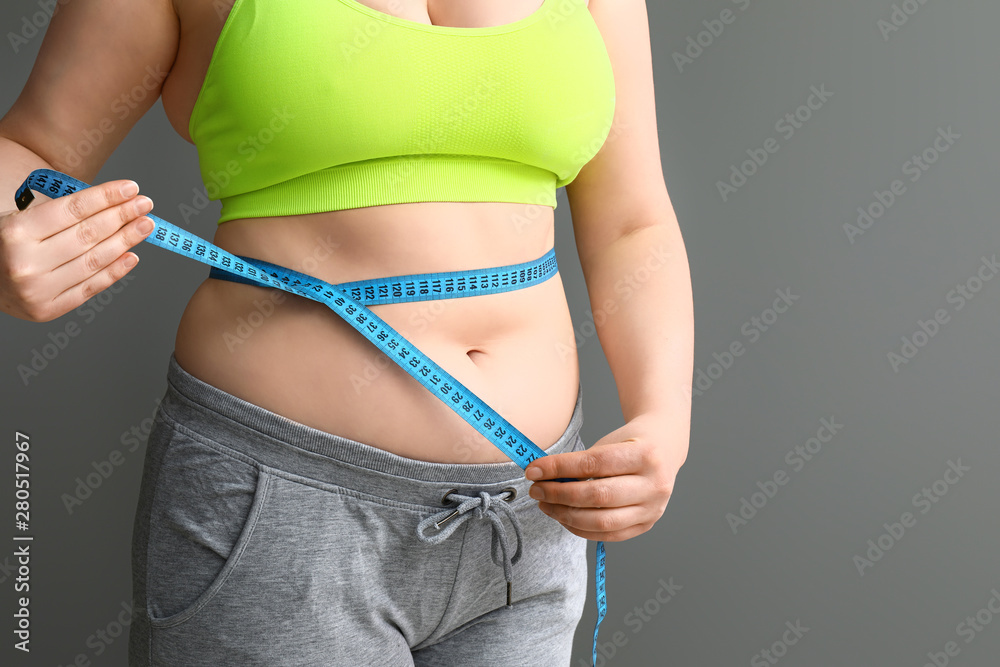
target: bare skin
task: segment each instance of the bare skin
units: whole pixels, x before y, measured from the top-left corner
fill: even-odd
[[[327,307],[303,298],[289,297],[244,343],[232,343],[239,319],[255,311],[254,300],[268,299],[268,289],[209,279],[195,292],[181,320],[174,350],[178,361],[188,372],[230,393],[296,421],[415,459],[440,462],[507,462],[506,456]],[[309,273],[332,283],[399,274],[479,268],[522,262],[538,257],[553,246],[553,212],[550,207],[497,203],[419,202],[370,207],[303,216],[233,220],[219,226],[214,243],[233,252],[291,267],[335,249]],[[579,378],[575,354],[560,356],[558,342],[573,345],[574,334],[559,275],[541,285],[509,293],[433,302],[375,305],[372,310],[500,413],[541,448],[552,446],[567,426],[574,406]],[[174,0],[182,25],[198,26],[199,33],[186,44],[182,37],[178,59],[162,91],[163,105],[174,127],[185,130],[223,18],[204,0]],[[522,0],[471,8],[455,2],[433,16],[438,25],[477,26],[509,23],[533,12],[539,0]],[[364,5],[412,20],[430,23],[426,9],[413,2],[394,12],[390,2],[363,0]],[[530,213],[534,221],[527,226],[516,222]]]
[[[540,458],[526,470],[540,508],[576,535],[594,540],[622,541],[648,531],[664,512],[689,444],[693,322],[687,255],[665,186],[658,148],[648,21],[643,0],[590,0],[587,6],[604,39],[615,75],[615,120],[608,141],[566,189],[578,251],[593,312],[610,313],[595,327],[616,383],[626,423],[584,451]],[[152,201],[120,190],[125,181],[94,182],[100,169],[142,115],[161,97],[171,126],[187,141],[188,120],[230,6],[218,0],[92,0],[58,5],[23,93],[0,121],[0,191],[12,193],[32,168],[56,168],[95,186],[56,200],[40,199],[25,211],[0,210],[0,311],[29,321],[48,322],[68,312],[133,270],[129,260],[153,250],[140,246]],[[508,461],[502,453],[323,305],[287,295],[247,338],[239,334],[241,318],[249,323],[274,291],[210,278],[196,290],[180,322],[175,348],[179,364],[198,378],[290,419],[418,460],[467,463]],[[212,240],[226,250],[302,270],[334,283],[381,276],[498,266],[537,258],[554,245],[553,212],[549,207],[503,203],[418,202],[289,217],[227,221]],[[574,332],[559,275],[540,285],[509,293],[443,301],[375,306],[373,310],[545,450],[564,432],[574,406],[579,379]],[[482,27],[513,23],[538,10],[541,0],[478,3],[452,0],[351,0],[408,20],[445,26]],[[147,91],[107,127],[112,102],[141,85]],[[97,128],[100,140],[83,154],[72,149]],[[617,286],[640,276],[642,282],[623,296]],[[548,481],[568,477],[589,481],[567,483]]]
[[[271,290],[209,278],[195,291],[179,324],[174,352],[180,365],[194,376],[250,402],[304,424],[419,460],[445,462],[507,462],[505,455],[325,306],[293,295],[274,305]],[[399,274],[479,268],[523,262],[539,257],[554,245],[552,207],[502,203],[422,202],[369,207],[304,216],[234,220],[220,225],[212,242],[232,252],[303,270],[332,283]],[[573,412],[579,379],[572,324],[559,274],[541,285],[509,293],[434,302],[375,305],[372,310],[498,411],[540,447],[547,448],[561,436]],[[229,7],[205,0],[173,0],[181,31],[175,60],[162,86],[161,98],[171,125],[187,140],[188,121]],[[422,3],[360,0],[371,8],[422,23],[473,27],[511,23],[537,10],[540,0],[482,4],[454,3],[434,11],[433,22]],[[247,318],[263,300],[275,306],[273,314],[244,341],[232,343],[241,318]],[[321,256],[325,261],[301,264]]]

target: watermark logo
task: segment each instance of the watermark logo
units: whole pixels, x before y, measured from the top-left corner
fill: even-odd
[[[715,185],[724,203],[748,182],[768,161],[770,156],[775,154],[782,148],[777,139],[769,136],[761,146],[745,150],[749,157],[738,165],[731,164],[729,181],[718,180]],[[788,142],[829,100],[834,94],[825,88],[825,83],[818,86],[810,86],[810,94],[804,103],[791,112],[787,113],[775,123],[774,129]]]
[[[916,525],[918,517],[911,512],[903,512],[897,521],[883,523],[884,532],[867,542],[868,548],[863,555],[854,555],[852,560],[860,576],[864,577],[866,570],[870,569],[898,544],[907,533],[907,529],[911,529]],[[947,467],[942,477],[913,496],[912,504],[921,514],[925,514],[948,493],[950,489],[970,471],[970,467],[962,465],[960,457],[954,461],[947,461]]]

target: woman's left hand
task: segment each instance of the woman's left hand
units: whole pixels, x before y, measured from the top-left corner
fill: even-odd
[[[677,429],[670,429],[665,420],[654,415],[640,415],[599,440],[589,450],[548,455],[534,461],[524,470],[528,479],[537,482],[531,486],[529,495],[539,501],[539,508],[575,535],[594,541],[623,541],[647,532],[663,514],[670,498],[678,471],[686,459],[688,447],[687,434],[676,435]],[[568,482],[545,481],[572,477],[581,481]],[[672,436],[684,441],[670,442]]]

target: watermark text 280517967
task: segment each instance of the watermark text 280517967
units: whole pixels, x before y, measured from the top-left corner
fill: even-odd
[[[15,648],[30,653],[30,542],[33,538],[25,533],[29,530],[30,520],[30,475],[29,460],[30,436],[16,431],[15,436],[15,493],[14,518],[17,531],[13,538],[15,545],[14,555],[17,568],[13,584],[15,592],[21,594],[16,600],[14,617],[15,623]]]

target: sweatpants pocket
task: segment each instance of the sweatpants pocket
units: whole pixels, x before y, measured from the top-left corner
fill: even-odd
[[[268,486],[269,475],[256,466],[226,454],[189,436],[175,427],[165,450],[153,492],[147,549],[146,588],[147,611],[152,627],[169,627],[188,621],[217,595],[239,563],[246,548],[253,538],[255,526],[263,506]]]

